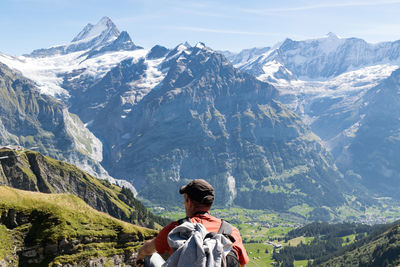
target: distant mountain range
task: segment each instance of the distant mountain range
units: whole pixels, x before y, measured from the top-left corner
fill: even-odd
[[[355,38],[344,39],[330,33],[326,37],[302,41],[295,41],[288,39],[272,48],[266,50],[256,49],[251,57],[243,57],[243,53],[248,56],[247,50],[237,54],[225,54],[237,67],[254,75],[260,80],[273,84],[280,92],[279,99],[299,115],[323,141],[333,155],[336,164],[347,179],[363,185],[375,196],[388,196],[398,199],[398,193],[400,178],[398,174],[396,160],[400,152],[396,135],[398,128],[397,118],[400,114],[396,107],[398,82],[398,69],[400,62],[400,41],[369,44],[363,40]]]
[[[66,151],[75,155],[84,155],[88,160],[101,165],[95,172],[104,168],[111,176],[131,182],[142,197],[159,204],[176,204],[179,198],[176,190],[190,179],[201,178],[209,180],[218,191],[216,200],[219,205],[234,204],[249,208],[284,210],[306,207],[310,216],[334,212],[337,207],[347,205],[351,195],[362,205],[371,201],[373,196],[388,196],[399,198],[393,193],[400,187],[395,165],[396,145],[395,114],[388,125],[382,120],[382,131],[369,131],[377,120],[390,114],[384,112],[388,97],[395,108],[396,94],[391,90],[396,84],[396,72],[389,78],[399,62],[399,42],[371,45],[360,39],[342,39],[332,34],[324,38],[304,41],[287,40],[271,48],[248,49],[236,54],[228,52],[219,53],[199,43],[194,46],[182,44],[170,49],[157,45],[148,51],[134,44],[127,32],[120,32],[109,18],[104,17],[95,25],[89,24],[68,44],[33,51],[30,55],[15,57],[0,54],[0,61],[6,73],[0,79],[11,76],[8,88],[16,90],[15,81],[25,79],[30,86],[22,87],[56,103],[66,116],[75,117],[75,129],[62,122],[61,135],[51,128],[57,120],[37,115],[43,104],[32,105],[33,127],[47,129],[27,134],[21,121],[8,122],[10,111],[2,111],[0,129],[3,144],[12,143],[30,146],[51,135],[51,147],[58,157],[76,163]],[[384,140],[377,151],[370,142],[371,138]],[[49,155],[47,141],[40,141],[39,150]],[[27,118],[20,110],[10,106],[10,110],[18,110],[18,118]],[[64,148],[66,141],[70,139],[68,149]],[[393,188],[389,191],[384,191],[388,184]]]

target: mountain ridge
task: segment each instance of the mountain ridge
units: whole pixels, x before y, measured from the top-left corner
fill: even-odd
[[[49,194],[19,190],[5,186],[0,186],[0,235],[3,239],[0,243],[0,266],[87,266],[95,264],[100,266],[124,264],[126,266],[135,266],[134,261],[137,249],[144,241],[155,237],[156,231],[123,222],[89,207],[82,199],[70,194]]]
[[[19,189],[53,194],[68,193],[75,195],[83,200],[89,205],[95,209],[107,213],[116,218],[129,222],[144,226],[152,226],[158,224],[164,224],[169,220],[159,218],[148,212],[144,206],[134,196],[130,189],[117,186],[110,183],[106,180],[100,180],[84,172],[73,165],[44,156],[37,152],[23,150],[19,151],[4,149],[0,149],[0,185],[5,185]]]
[[[183,50],[179,53],[171,52],[163,66],[169,66],[169,70],[160,87],[146,95],[135,107],[135,111],[128,114],[125,120],[136,125],[134,131],[120,133],[130,137],[122,144],[121,148],[115,147],[117,157],[114,161],[126,168],[116,167],[122,174],[111,171],[112,175],[128,177],[128,173],[140,174],[144,169],[130,170],[135,166],[134,162],[147,162],[149,168],[157,169],[160,163],[165,172],[156,174],[158,182],[154,182],[142,193],[144,197],[154,197],[152,193],[159,187],[166,188],[166,181],[170,181],[169,189],[165,196],[158,196],[162,201],[175,200],[178,184],[192,178],[203,177],[210,180],[220,194],[216,202],[233,202],[236,193],[241,198],[235,203],[243,205],[247,190],[239,191],[242,186],[235,174],[231,174],[229,169],[234,170],[240,166],[238,162],[229,163],[238,151],[233,150],[241,146],[244,155],[253,151],[257,156],[248,162],[255,160],[264,166],[252,172],[252,179],[256,179],[253,175],[266,177],[268,173],[274,174],[273,159],[262,154],[270,149],[267,136],[261,137],[261,132],[268,133],[272,141],[281,135],[283,144],[286,137],[290,140],[307,133],[307,129],[302,129],[296,117],[278,103],[271,101],[278,91],[271,86],[257,81],[246,74],[233,69],[232,65],[220,55],[206,48],[178,46],[174,51]],[[251,200],[245,207],[260,207],[261,203],[257,204]],[[278,120],[287,120],[288,124],[295,124],[290,128]],[[141,181],[135,178],[134,183],[141,187]],[[153,180],[148,172],[146,181]],[[329,203],[344,201],[336,198]],[[279,204],[275,203],[272,208],[278,208]],[[292,205],[284,202],[283,207]],[[256,136],[261,138],[258,145]],[[328,169],[335,173],[330,165]],[[239,141],[234,142],[234,135]],[[223,157],[217,158],[219,152]],[[149,163],[155,160],[158,164]],[[282,172],[279,166],[277,173]],[[192,158],[196,158],[196,165]],[[314,142],[310,140],[310,146]],[[169,140],[167,144],[164,140]]]
[[[236,66],[245,71],[255,74],[259,80],[271,82],[280,92],[280,100],[301,116],[302,118],[323,141],[328,150],[332,152],[335,162],[340,170],[351,183],[359,184],[369,190],[369,194],[375,196],[399,198],[394,191],[398,190],[400,177],[395,175],[396,168],[392,161],[398,153],[396,134],[396,110],[392,108],[398,105],[396,92],[398,85],[396,81],[400,64],[400,41],[370,44],[361,39],[355,38],[341,38],[332,35],[325,38],[297,41],[286,39],[283,43],[264,53]]]
[[[101,49],[92,49],[93,57],[82,56],[88,51],[82,51],[60,56],[61,64],[53,60],[47,71],[54,79],[48,83],[49,91],[59,86],[65,93],[66,98],[58,97],[67,104],[71,111],[77,114],[86,126],[103,144],[103,166],[119,178],[128,179],[144,190],[138,193],[152,198],[155,187],[154,177],[162,177],[163,185],[174,194],[177,186],[191,178],[209,178],[221,192],[221,202],[246,204],[250,208],[256,201],[259,207],[289,208],[305,201],[313,206],[321,207],[321,201],[316,200],[332,195],[342,187],[351,191],[321,142],[299,118],[278,101],[278,91],[272,87],[278,83],[262,84],[251,76],[238,71],[221,55],[200,43],[194,46],[185,43],[170,49],[155,46],[151,50],[141,49],[132,50],[122,46],[122,50],[114,49],[97,54]],[[296,78],[296,74],[281,64],[277,68],[280,80]],[[328,206],[346,202],[345,197],[339,193],[339,200],[329,196]],[[25,59],[33,64],[49,62],[55,57]],[[288,40],[281,44],[286,50],[299,45],[294,41]],[[253,188],[263,193],[253,195],[256,199],[248,201],[246,196]],[[265,48],[245,52],[249,55],[265,55]],[[265,193],[272,200],[267,203],[259,201]],[[319,195],[315,200],[310,197],[311,192]],[[340,39],[332,35],[324,39]],[[20,68],[29,76],[28,68]],[[154,165],[143,162],[146,157]],[[10,64],[19,67],[13,59]],[[167,133],[161,133],[163,126]],[[279,201],[272,201],[276,195]],[[267,92],[275,92],[269,97]],[[271,64],[270,69],[278,66]],[[304,159],[296,158],[300,154]]]
[[[132,49],[136,48],[127,32],[120,33],[120,32],[116,26],[109,17],[103,17],[97,24],[93,25],[89,23],[83,29],[69,44],[63,45],[54,46],[50,48],[46,49],[39,49],[35,50],[31,53],[24,56],[31,57],[38,57],[55,56],[61,54],[65,54],[82,51],[89,50],[99,50],[106,49],[103,51],[107,51],[106,47],[112,46],[117,47],[122,45],[120,37],[127,43],[125,46],[129,45],[128,46]]]

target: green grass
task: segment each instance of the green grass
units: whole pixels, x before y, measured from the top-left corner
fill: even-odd
[[[51,243],[56,243],[63,239],[72,240],[86,240],[74,246],[74,252],[70,255],[60,255],[54,259],[48,259],[47,262],[64,263],[74,263],[97,256],[106,257],[135,251],[142,244],[144,239],[152,238],[156,233],[156,231],[121,221],[112,217],[105,213],[100,212],[92,208],[79,198],[70,194],[47,194],[20,190],[4,186],[0,186],[0,214],[11,209],[17,210],[17,214],[23,214],[30,219],[29,223],[24,224],[12,230],[16,236],[20,239],[20,246],[32,246]],[[9,230],[0,224],[0,259],[10,254],[10,249],[13,244],[12,237]],[[128,239],[126,243],[117,243],[121,234],[127,235]],[[29,235],[23,238],[23,233]]]
[[[375,266],[400,266],[400,260],[398,252],[400,249],[400,225],[398,224],[386,231],[370,238],[368,238],[368,242],[366,242],[354,249],[345,253],[340,256],[331,259],[327,262],[323,262],[324,266],[344,266],[367,265],[373,262]]]
[[[273,249],[272,245],[270,245],[263,243],[246,243],[245,247],[248,253],[249,259],[249,263],[245,265],[250,267],[257,266],[272,266],[272,262],[275,262],[272,258]],[[268,250],[268,253],[265,253],[266,250]]]
[[[155,209],[149,209],[155,214],[157,214],[164,217],[169,218],[172,220],[178,220],[186,217],[185,211],[183,207],[173,207],[175,208],[170,208],[169,210],[161,212],[159,212]]]
[[[12,236],[10,232],[5,226],[0,224],[0,259],[2,259],[10,253],[12,249],[13,239],[12,241]]]
[[[342,246],[345,246],[350,244],[354,242],[355,240],[356,235],[354,234],[347,236],[343,237],[342,236],[343,242]],[[348,239],[348,242],[345,241]]]
[[[56,257],[53,261],[54,264],[60,264],[67,263],[84,261],[91,258],[98,257],[103,257],[107,258],[116,255],[120,255],[126,253],[127,249],[118,248],[118,244],[113,242],[109,243],[96,243],[82,246],[80,252],[75,254],[69,255],[64,255]],[[129,249],[131,251],[135,250],[139,247],[139,243]]]
[[[301,236],[303,237],[299,237],[286,241],[288,242],[281,243],[282,245],[287,246],[296,246],[300,244],[301,243],[305,244],[310,243],[315,238],[313,237],[307,237]]]
[[[301,174],[309,172],[309,167],[308,167],[305,165],[298,165],[300,166],[296,166],[291,169],[288,169],[282,172],[281,174],[277,175],[270,176],[263,179],[263,182],[266,182],[272,179],[282,180],[286,180],[286,179],[298,174]]]
[[[308,265],[308,261],[306,260],[302,261],[294,261],[294,266],[297,267],[306,267]]]
[[[53,241],[68,237],[91,236],[116,236],[119,232],[130,233],[137,233],[141,232],[147,235],[155,232],[154,231],[141,227],[136,226],[116,219],[104,213],[99,212],[90,207],[82,199],[70,194],[46,194],[19,190],[3,186],[0,186],[0,210],[7,210],[12,208],[27,214],[31,214],[34,210],[42,214],[48,216],[49,222],[48,228],[42,229],[44,236],[38,236],[38,240],[46,237]]]
[[[118,195],[122,189],[118,187],[109,183],[106,186],[103,181],[96,178],[84,172],[77,167],[71,164],[60,161],[54,159],[49,157],[43,156],[43,157],[47,164],[57,170],[62,170],[63,172],[72,173],[78,176],[78,179],[88,186],[96,186],[100,191],[105,193],[111,196],[110,200],[124,212],[126,217],[129,218],[133,210],[134,212],[134,207],[129,206],[125,203],[119,200]],[[37,152],[27,152],[27,154],[34,154],[39,157],[41,155]]]
[[[313,208],[306,204],[301,205],[295,206],[294,206],[289,209],[290,212],[296,213],[302,215],[306,217],[309,213],[313,211],[314,208]]]

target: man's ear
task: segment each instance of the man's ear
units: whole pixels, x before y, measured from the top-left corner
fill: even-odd
[[[188,196],[188,205],[191,209],[192,208],[195,206],[195,202],[190,198]]]

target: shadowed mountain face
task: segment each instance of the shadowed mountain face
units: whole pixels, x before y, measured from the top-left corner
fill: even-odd
[[[106,178],[110,177],[105,170],[101,167],[99,163],[102,159],[102,144],[83,124],[77,116],[68,112],[67,107],[61,102],[50,96],[40,94],[35,84],[21,75],[21,74],[11,70],[6,66],[0,63],[0,92],[2,97],[0,99],[0,143],[5,145],[10,144],[18,144],[28,148],[35,147],[39,150],[48,155],[58,159],[63,159],[85,169],[92,174],[96,174],[99,177]]]
[[[243,58],[240,53],[236,55],[228,55],[237,68],[256,75],[259,80],[272,82],[280,91],[279,99],[300,115],[310,126],[314,133],[318,135],[332,154],[336,164],[347,180],[355,187],[360,185],[368,190],[373,196],[391,197],[399,201],[400,178],[398,164],[399,153],[398,140],[398,100],[400,49],[400,41],[371,44],[356,38],[340,38],[330,33],[327,37],[302,41],[287,40],[264,53],[254,54],[252,58]]]
[[[275,100],[277,93],[275,88],[233,68],[231,64],[221,55],[203,47],[196,46],[177,53],[171,52],[160,66],[168,71],[162,82],[142,99],[123,120],[113,117],[109,114],[103,117],[102,124],[116,125],[110,135],[114,137],[120,131],[119,144],[113,143],[113,147],[109,147],[109,157],[103,162],[113,176],[126,178],[133,182],[142,196],[158,203],[175,203],[179,200],[178,187],[190,179],[205,178],[213,184],[218,192],[216,200],[219,204],[235,203],[250,208],[269,208],[284,210],[299,204],[306,203],[312,206],[326,205],[333,206],[342,204],[344,200],[338,188],[338,182],[340,175],[333,166],[329,156],[319,143],[319,139],[305,126],[297,116]],[[102,139],[108,140],[105,134]],[[93,123],[92,128],[97,129]]]
[[[379,195],[399,198],[400,182],[400,167],[398,163],[400,158],[400,123],[399,119],[400,115],[400,98],[399,94],[400,86],[400,70],[396,70],[390,77],[368,92],[362,101],[369,104],[364,109],[364,115],[359,124],[357,131],[355,131],[353,139],[348,148],[343,150],[339,163],[341,167],[346,170],[352,169],[357,174],[361,177],[361,183],[374,193]]]

